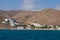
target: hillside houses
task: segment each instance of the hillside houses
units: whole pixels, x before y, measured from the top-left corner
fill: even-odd
[[[8,19],[6,18],[3,22],[2,20],[2,24],[10,25],[11,26],[15,28],[21,28],[19,27],[23,28],[22,27],[21,25],[23,24],[16,22],[16,21],[12,19]]]
[[[59,26],[55,26],[51,25],[42,24],[30,22],[28,21],[29,22],[25,22],[25,24],[22,24],[17,22],[13,19],[9,18],[11,19],[7,19],[7,17],[3,22],[2,20],[2,24],[10,25],[11,26],[16,29],[26,29],[31,30],[33,28],[31,27],[35,27],[33,29],[37,28],[38,29],[60,29]]]
[[[60,27],[60,26],[51,25],[43,24],[36,23],[30,22],[29,21],[25,23],[28,25],[33,25],[34,27],[40,29],[38,28],[47,29],[59,29]]]

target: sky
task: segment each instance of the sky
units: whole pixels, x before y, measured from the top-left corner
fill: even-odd
[[[60,10],[60,0],[0,0],[0,9],[3,10],[30,10],[37,11],[47,8],[53,8],[59,10]]]

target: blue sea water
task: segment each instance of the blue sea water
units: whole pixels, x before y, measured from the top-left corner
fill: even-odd
[[[60,30],[0,30],[0,40],[60,40]]]

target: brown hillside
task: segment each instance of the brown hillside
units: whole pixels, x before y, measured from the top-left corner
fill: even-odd
[[[2,21],[6,18],[12,17],[13,16],[17,14],[18,14],[19,11],[6,11],[0,10],[0,28],[5,28],[3,27],[7,28],[11,28],[11,26],[2,24]]]
[[[43,24],[52,25],[60,25],[60,11],[53,9],[47,9],[40,11],[39,14],[36,15],[31,18],[30,17],[30,21],[35,20],[35,22]]]
[[[22,22],[23,20],[23,22],[27,21],[32,17],[38,13],[39,12],[29,11],[22,11],[20,12],[14,16],[12,18],[19,22]]]
[[[37,11],[19,11],[21,10],[13,11],[6,11],[0,10],[0,26],[3,27],[4,27],[2,23],[1,25],[1,21],[5,19],[5,18],[9,18],[7,14],[8,14],[14,19],[18,22],[22,22],[31,21],[33,22],[34,21],[37,23],[50,25],[60,25],[60,11],[59,10],[51,9],[43,9],[45,10]],[[7,25],[6,27],[8,27]]]

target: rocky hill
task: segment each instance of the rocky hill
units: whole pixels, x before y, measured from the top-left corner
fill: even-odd
[[[15,11],[17,10],[13,11],[6,11],[0,10],[0,24],[1,22],[1,21],[5,19],[5,18],[9,18],[10,17],[14,19],[18,22],[24,22],[29,21],[38,23],[42,24],[53,25],[60,25],[60,10],[53,9],[49,8],[50,9],[44,9],[40,11],[23,11],[19,10]]]
[[[52,25],[60,25],[60,11],[59,10],[51,9],[45,9],[41,11],[36,15],[35,15],[29,19],[32,20],[30,21],[35,20],[35,22],[43,24]]]

